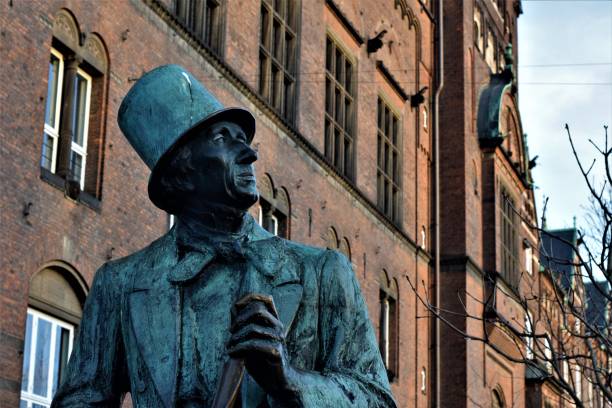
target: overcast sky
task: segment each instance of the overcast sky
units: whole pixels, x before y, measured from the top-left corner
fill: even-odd
[[[529,153],[532,158],[538,154],[537,166],[532,173],[536,187],[536,201],[539,218],[542,214],[543,196],[548,196],[547,224],[550,229],[571,226],[573,217],[577,216],[580,227],[588,194],[572,154],[563,124],[568,123],[580,153],[588,165],[596,155],[588,139],[603,140],[603,124],[612,125],[612,0],[585,1],[549,0],[522,0],[524,14],[519,17],[519,102],[524,132],[528,134]],[[597,179],[602,180],[602,170],[598,171]],[[609,133],[612,140],[612,127]]]

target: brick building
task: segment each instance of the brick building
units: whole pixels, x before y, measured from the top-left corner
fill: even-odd
[[[251,213],[270,232],[312,245],[336,248],[351,260],[368,307],[399,407],[544,406],[558,403],[561,392],[555,384],[504,356],[525,353],[529,343],[516,333],[527,330],[527,324],[517,324],[514,331],[465,316],[494,316],[507,322],[529,322],[529,330],[535,331],[542,308],[539,302],[524,308],[520,296],[535,291],[542,294],[553,283],[540,273],[538,233],[528,226],[537,224],[528,152],[516,100],[517,19],[521,11],[520,0],[443,1],[443,10],[436,10],[437,2],[423,0],[127,0],[122,2],[84,2],[75,0],[3,2],[0,5],[0,406],[48,406],[79,325],[82,306],[96,269],[107,261],[142,248],[170,228],[172,218],[150,204],[145,190],[149,173],[116,126],[118,107],[131,84],[148,70],[166,63],[183,64],[226,105],[247,107],[258,120],[254,144],[260,150],[257,165],[260,202]],[[459,330],[476,338],[488,335],[489,344],[469,339],[431,317],[415,294],[453,313],[443,316]]]
[[[581,351],[584,326],[573,333],[566,327],[580,323],[565,310],[555,293],[575,300],[577,310],[585,308],[584,292],[580,272],[567,272],[576,254],[566,247],[556,268],[541,262],[544,239],[539,231],[530,169],[536,164],[529,156],[527,141],[520,119],[516,71],[517,57],[517,19],[522,12],[520,1],[490,0],[471,0],[459,2],[443,2],[443,87],[440,99],[439,164],[440,178],[440,257],[433,263],[439,266],[440,314],[450,325],[441,324],[439,396],[439,406],[448,407],[488,406],[495,407],[539,407],[575,406],[559,380],[571,376],[573,388],[586,407],[603,407],[603,399],[595,392],[586,372],[579,364],[579,359],[564,360],[568,349]],[[576,230],[550,232],[565,237],[576,246]],[[558,276],[566,273],[566,283],[558,282]],[[607,361],[602,352],[601,362]]]
[[[309,244],[337,248],[350,258],[365,297],[399,406],[427,406],[432,402],[430,349],[432,325],[408,284],[408,276],[422,294],[430,283],[432,204],[432,123],[430,90],[434,89],[434,19],[426,3],[415,0],[352,1],[206,0],[134,0],[118,2],[42,1],[3,1],[0,8],[2,67],[0,71],[0,180],[2,191],[0,206],[0,406],[48,406],[78,327],[82,305],[96,269],[108,260],[123,256],[143,247],[168,230],[170,217],[150,204],[146,191],[148,171],[117,128],[117,107],[133,82],[148,70],[165,63],[182,64],[227,105],[247,107],[257,119],[258,179],[262,198],[252,213],[269,231]]]
[[[456,407],[477,406],[525,406],[525,366],[511,359],[522,339],[495,321],[524,322],[525,311],[518,300],[521,293],[533,284],[536,261],[532,248],[538,248],[538,236],[528,225],[537,225],[528,153],[518,109],[516,79],[513,65],[517,60],[517,19],[521,12],[520,1],[487,0],[472,0],[459,2],[444,2],[444,83],[440,104],[440,282],[440,307],[455,313],[446,316],[457,330],[442,324],[440,387],[440,406]]]

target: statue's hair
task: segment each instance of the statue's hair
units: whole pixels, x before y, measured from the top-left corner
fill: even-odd
[[[193,162],[192,148],[189,143],[184,143],[176,148],[163,171],[163,173],[160,178],[160,184],[163,191],[163,194],[167,196],[169,200],[175,203],[180,202],[185,193],[191,191],[192,187],[189,180],[190,175],[195,169]]]

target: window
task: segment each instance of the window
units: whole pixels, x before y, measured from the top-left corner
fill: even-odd
[[[524,253],[525,257],[525,269],[528,274],[533,274],[533,249],[530,244],[525,247]]]
[[[482,14],[478,7],[474,7],[474,41],[477,48],[481,53],[484,51],[484,33],[482,27],[483,27]]]
[[[395,281],[389,281],[385,270],[383,274],[380,291],[380,308],[379,331],[379,346],[383,361],[387,371],[389,381],[391,382],[396,378],[398,370],[398,332],[397,285]]]
[[[378,207],[387,217],[395,222],[399,221],[400,187],[401,158],[400,151],[400,136],[399,121],[397,117],[384,102],[379,96],[378,101],[377,151],[377,187]]]
[[[26,334],[24,344],[23,371],[22,376],[20,407],[29,408],[49,407],[53,396],[55,394],[72,348],[74,333],[74,326],[70,324],[33,309],[28,308],[26,326]]]
[[[265,174],[258,181],[258,189],[260,193],[259,205],[257,207],[254,216],[258,223],[269,232],[275,235],[288,239],[290,235],[290,227],[289,223],[290,217],[290,202],[287,190],[283,187],[275,188],[270,174]]]
[[[426,231],[425,226],[422,226],[421,231],[421,247],[424,249],[426,249],[426,243],[427,243],[426,239],[427,239],[426,235]]]
[[[487,33],[485,56],[485,61],[491,70],[495,72],[497,67],[496,58],[496,48],[497,50],[495,38],[490,28]]]
[[[427,387],[427,380],[426,369],[424,366],[421,371],[421,393],[424,394],[426,393]]]
[[[550,340],[549,337],[545,337],[544,342],[544,359],[545,359],[544,363],[548,372],[551,373],[553,372],[553,354],[552,345]]]
[[[492,393],[492,408],[503,408],[506,406],[505,401],[503,394],[500,389],[494,389]]]
[[[353,173],[355,122],[355,82],[353,78],[353,64],[342,49],[328,36],[326,44],[326,91],[325,104],[326,108],[325,121],[325,156],[338,171],[353,180]]]
[[[87,151],[87,144],[91,97],[91,91],[92,77],[80,68],[76,68],[76,74],[71,76],[73,83],[64,87],[64,56],[58,51],[52,48],[50,58],[47,91],[47,96],[45,108],[45,118],[41,167],[55,173],[57,169],[60,133],[60,120],[69,120],[69,131],[72,135],[70,143],[69,165],[67,178],[78,182],[81,190],[85,188],[85,175]],[[62,114],[61,108],[67,106],[68,110],[67,116]],[[63,97],[69,100],[67,105],[62,105]],[[64,95],[63,90],[72,91],[71,95]]]
[[[45,168],[54,173],[56,169],[57,152],[58,148],[59,130],[63,82],[64,65],[63,56],[56,49],[51,49],[51,54],[50,58],[45,113],[45,118],[43,142],[43,148],[41,160],[41,167]]]
[[[582,370],[580,366],[576,365],[574,372],[574,389],[575,393],[578,398],[578,399],[582,399]]]
[[[32,408],[49,407],[61,379],[70,354],[76,329],[82,315],[82,306],[86,296],[85,283],[77,272],[68,265],[58,261],[53,261],[33,276],[30,286],[24,341],[24,351],[22,364],[21,397],[20,408]]]
[[[502,189],[501,198],[501,250],[502,260],[501,269],[501,275],[510,286],[518,287],[517,264],[517,237],[515,221],[514,207],[514,202],[507,192]]]
[[[67,196],[95,206],[101,195],[101,175],[103,151],[104,109],[107,87],[105,76],[108,66],[106,49],[100,37],[94,34],[81,33],[72,15],[67,10],[62,10],[54,17],[53,36],[48,63],[47,87],[40,163],[42,179],[65,191]]]
[[[530,360],[534,358],[534,354],[533,350],[534,344],[533,320],[533,316],[529,310],[525,316],[525,328],[524,326],[526,349],[525,358]]]
[[[185,26],[191,33],[194,36],[216,53],[219,53],[221,49],[221,25],[220,21],[221,9],[221,0],[175,0],[175,15]]]
[[[294,0],[262,0],[261,11],[260,55],[259,60],[260,71],[259,92],[266,101],[284,118],[290,123],[294,122],[297,55],[297,20],[298,2]]]
[[[258,223],[266,230],[274,235],[287,238],[287,216],[281,212],[264,199],[260,198],[258,213]]]
[[[428,116],[428,112],[427,107],[424,106],[422,110],[423,124],[423,129],[426,130],[428,129],[428,120],[429,120]]]
[[[567,384],[569,384],[570,378],[570,373],[569,364],[566,358],[562,362],[562,373],[563,381]]]

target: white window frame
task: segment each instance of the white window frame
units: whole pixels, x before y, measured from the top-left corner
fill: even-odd
[[[273,225],[273,234],[276,236],[278,236],[278,223],[279,225],[278,219],[274,214],[270,215],[270,221]]]
[[[426,392],[427,386],[427,381],[426,368],[424,367],[422,367],[421,374],[421,392],[424,394]]]
[[[582,371],[580,366],[576,365],[574,373],[574,388],[575,394],[578,398],[578,399],[582,400]]]
[[[525,334],[527,335],[525,339],[526,347],[525,357],[530,360],[534,358],[534,353],[533,346],[534,348],[533,325],[533,317],[532,312],[528,311],[525,316]]]
[[[168,230],[169,230],[175,225],[176,221],[175,215],[168,213]]]
[[[55,107],[56,105],[54,122],[55,126],[51,126],[44,120],[44,133],[51,138],[52,142],[51,168],[51,172],[55,173],[56,169],[57,153],[58,146],[61,111],[61,105],[63,89],[64,63],[64,57],[60,52],[53,48],[49,52],[59,60],[59,63],[57,77],[57,92],[55,96]]]
[[[21,390],[20,399],[27,401],[27,408],[31,408],[33,403],[49,407],[53,397],[51,394],[55,380],[53,377],[53,364],[49,364],[48,369],[47,398],[33,393],[34,383],[34,378],[36,351],[37,345],[38,323],[41,318],[51,323],[50,352],[51,358],[57,346],[56,327],[61,327],[69,331],[68,356],[71,354],[74,340],[74,325],[68,323],[44,313],[28,307],[27,313],[32,315],[31,337],[28,367],[28,387],[26,391]]]
[[[88,132],[90,111],[91,97],[92,77],[80,68],[77,71],[77,75],[79,75],[85,79],[87,84],[85,98],[85,107],[83,127],[83,146],[77,145],[79,144],[71,140],[71,151],[82,157],[81,172],[79,176],[80,189],[84,191],[86,162],[87,154]],[[77,101],[74,101],[76,107]]]
[[[493,33],[489,28],[487,31],[487,36],[485,46],[485,61],[492,71],[496,71],[495,48],[496,47],[495,42],[495,38]]]
[[[382,337],[384,350],[383,360],[385,368],[389,369],[390,361],[390,354],[389,349],[390,343],[389,339],[390,331],[390,306],[388,296],[383,299],[382,311],[383,315],[382,333]]]
[[[549,373],[552,373],[553,369],[553,361],[552,363],[553,355],[552,344],[548,336],[547,335],[544,339],[544,350],[545,364],[546,368]]]
[[[533,249],[531,246],[527,246],[524,251],[525,253],[525,264],[526,272],[530,275],[534,274],[533,273]]]

